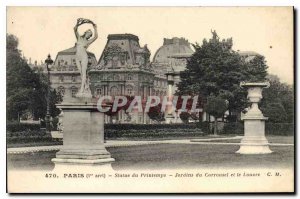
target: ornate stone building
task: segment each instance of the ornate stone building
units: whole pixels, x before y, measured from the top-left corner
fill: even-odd
[[[140,46],[138,37],[132,34],[110,34],[105,47],[98,62],[97,62],[94,54],[89,52],[89,74],[91,91],[94,98],[98,98],[105,95],[115,96],[119,95],[132,96],[141,96],[143,99],[150,95],[163,96],[167,94],[167,81],[164,74],[156,74],[153,70],[150,61],[150,52],[146,45],[142,47]],[[52,87],[63,94],[63,98],[64,102],[72,101],[80,86],[80,75],[75,62],[75,58],[76,48],[74,47],[58,53],[51,73],[51,79]],[[121,111],[115,116],[105,118],[106,122],[131,123],[152,123],[146,113],[125,113]]]
[[[74,47],[58,52],[58,53],[55,59],[54,64],[51,69],[50,76],[51,86],[63,95],[63,101],[67,102],[71,102],[73,97],[74,98],[80,87],[81,78],[75,61],[76,48],[74,45]],[[89,62],[89,67],[93,66],[97,64],[97,62],[96,58],[94,54],[90,52],[88,52]]]

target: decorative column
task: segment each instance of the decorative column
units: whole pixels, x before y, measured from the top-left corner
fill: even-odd
[[[173,112],[175,111],[172,108],[173,92],[174,78],[173,73],[167,73],[166,76],[167,76],[168,90],[168,104],[170,105],[167,105],[166,115],[165,118],[167,124],[172,123],[170,122],[174,120]]]
[[[265,136],[265,122],[268,118],[263,116],[261,111],[258,106],[258,104],[262,98],[262,92],[263,88],[267,88],[271,85],[267,82],[261,83],[249,83],[241,82],[240,86],[247,89],[248,93],[247,98],[252,104],[249,110],[241,118],[244,122],[244,136],[241,141],[240,148],[236,153],[245,154],[267,154],[273,152],[270,150],[268,141]]]

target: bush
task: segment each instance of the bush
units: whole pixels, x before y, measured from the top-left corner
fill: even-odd
[[[199,122],[197,123],[197,127],[201,129],[204,134],[210,134],[211,133],[210,126],[209,122],[207,121],[203,121],[205,122]]]
[[[161,138],[169,136],[179,137],[188,136],[200,136],[204,135],[200,128],[197,127],[196,124],[171,124],[173,125],[167,124],[105,124],[105,137],[108,138],[149,138],[153,137],[157,138]]]
[[[224,134],[244,134],[244,126],[243,122],[233,122],[229,123],[225,123],[224,126],[223,131],[219,133]]]
[[[294,135],[294,124],[292,123],[276,123],[266,122],[265,125],[265,129],[266,135],[276,135],[289,136]],[[237,122],[232,123],[225,123],[224,128],[222,134],[235,134],[240,135],[238,134],[244,135],[244,123],[242,122]]]
[[[6,127],[6,131],[9,132],[14,132],[31,131],[36,131],[40,130],[41,127],[40,124],[33,124],[25,123],[21,123],[17,121],[12,121],[14,122],[7,122]]]
[[[22,131],[16,132],[18,131],[13,132],[7,131],[6,133],[7,137],[21,137],[36,136],[44,136],[46,135],[46,131],[45,129],[41,130],[42,129],[38,130],[30,130]]]
[[[275,135],[290,136],[294,135],[294,124],[292,123],[272,123],[266,122],[266,135]]]
[[[114,130],[146,130],[163,129],[193,129],[197,128],[196,124],[194,123],[190,123],[192,124],[105,124],[104,127],[105,129]]]

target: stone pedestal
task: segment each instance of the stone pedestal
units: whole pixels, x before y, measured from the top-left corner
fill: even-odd
[[[262,89],[269,87],[269,83],[241,83],[241,87],[244,87],[248,89],[248,95],[247,97],[252,104],[251,107],[243,117],[241,118],[244,122],[244,136],[240,144],[240,149],[235,153],[246,154],[266,154],[273,152],[270,150],[268,141],[265,136],[265,122],[268,118],[263,116],[262,112],[259,110],[258,105],[259,102],[262,98]]]
[[[240,149],[235,153],[246,154],[264,154],[271,153],[273,152],[269,149],[269,145],[268,141],[265,136],[265,120],[267,120],[268,119],[264,117],[258,118],[253,118],[248,117],[244,118],[244,136],[242,139],[240,145]]]
[[[60,166],[67,165],[96,166],[109,166],[114,160],[111,156],[109,152],[105,149],[104,142],[104,113],[98,112],[96,103],[80,102],[75,102],[73,103],[65,103],[56,105],[59,108],[63,110],[64,116],[63,125],[64,127],[63,144],[62,148],[56,154],[56,158],[52,159],[55,164],[55,168],[62,167]]]

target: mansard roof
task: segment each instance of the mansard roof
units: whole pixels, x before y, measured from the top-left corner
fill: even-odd
[[[126,33],[124,34],[109,34],[107,38],[109,40],[134,40],[138,42],[139,40],[138,36],[132,34]]]

